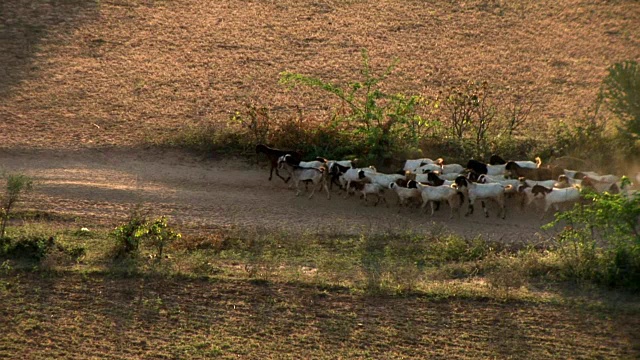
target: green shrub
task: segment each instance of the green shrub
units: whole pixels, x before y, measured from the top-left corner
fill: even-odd
[[[0,197],[1,206],[0,211],[1,224],[0,225],[0,239],[4,238],[5,234],[6,226],[10,213],[13,207],[20,199],[23,194],[31,189],[34,181],[28,176],[21,174],[11,174],[6,177],[6,187],[5,194]]]
[[[501,251],[503,247],[500,243],[486,241],[481,237],[476,237],[472,239],[467,238],[457,235],[444,235],[433,239],[429,249],[429,253],[432,260],[436,263],[451,262],[472,261],[481,260],[488,255]]]
[[[291,87],[306,86],[319,89],[336,97],[340,102],[342,111],[332,114],[331,126],[339,131],[354,144],[360,151],[359,155],[365,162],[380,165],[390,163],[394,154],[416,149],[419,141],[430,132],[435,123],[426,110],[435,106],[435,102],[418,95],[411,95],[399,93],[389,94],[382,91],[381,83],[389,77],[398,61],[393,61],[380,76],[373,73],[367,51],[363,49],[361,53],[362,58],[361,79],[341,85],[334,84],[312,77],[286,71],[280,74],[280,83]]]
[[[5,238],[5,244],[1,253],[8,257],[27,260],[31,261],[40,262],[53,253],[59,253],[73,260],[77,260],[85,255],[86,251],[83,246],[75,245],[71,246],[62,244],[56,241],[53,236],[47,236],[40,234],[28,234],[19,236],[15,238]]]
[[[619,194],[584,192],[583,196],[590,204],[586,206],[577,204],[572,210],[556,214],[556,219],[544,227],[549,228],[564,224],[562,231],[556,238],[557,242],[555,252],[558,253],[561,264],[561,270],[566,277],[571,279],[592,281],[612,286],[624,287],[633,290],[640,290],[640,193],[630,196]]]
[[[10,239],[10,243],[5,253],[9,257],[19,258],[37,261],[44,259],[51,250],[55,248],[55,242],[53,237],[49,237],[38,235],[31,236],[27,236],[14,239]]]
[[[138,255],[141,246],[144,242],[155,250],[155,255],[158,259],[162,258],[164,248],[171,242],[181,237],[181,235],[168,225],[166,218],[162,217],[152,220],[143,212],[139,209],[135,209],[129,216],[127,222],[116,227],[112,234],[116,244],[114,250],[116,259],[128,256],[134,257]]]

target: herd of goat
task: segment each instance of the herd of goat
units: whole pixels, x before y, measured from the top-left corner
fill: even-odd
[[[492,156],[488,164],[472,159],[464,166],[457,164],[445,164],[443,159],[432,160],[427,158],[406,160],[403,169],[393,174],[379,173],[374,166],[359,168],[350,160],[339,161],[320,158],[310,161],[303,161],[300,152],[275,149],[262,144],[256,146],[256,154],[265,153],[271,164],[269,180],[273,178],[273,172],[286,183],[291,180],[298,196],[302,192],[301,184],[312,185],[310,199],[318,188],[325,190],[328,200],[331,196],[330,188],[336,185],[348,195],[360,191],[360,197],[367,201],[367,196],[376,195],[376,204],[382,201],[386,203],[384,190],[391,190],[397,194],[398,204],[404,207],[414,203],[424,208],[429,204],[432,216],[441,203],[448,203],[451,219],[456,212],[459,218],[462,206],[467,205],[466,215],[472,214],[475,202],[480,200],[485,216],[489,217],[485,201],[494,201],[499,207],[498,216],[504,219],[506,215],[505,199],[510,196],[517,197],[522,207],[537,201],[545,203],[542,218],[552,206],[556,212],[564,204],[569,205],[580,201],[581,189],[588,188],[594,191],[616,193],[621,191],[620,177],[615,175],[601,175],[591,171],[575,171],[556,166],[543,166],[539,157],[534,161],[506,161],[496,155]],[[286,172],[286,178],[280,174],[279,170]]]

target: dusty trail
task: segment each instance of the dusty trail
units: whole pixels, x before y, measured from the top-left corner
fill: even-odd
[[[22,172],[36,178],[35,190],[22,206],[39,210],[72,215],[83,221],[114,225],[125,218],[131,208],[140,203],[153,210],[154,215],[166,215],[189,231],[204,231],[208,229],[228,226],[282,229],[292,232],[331,233],[351,233],[410,229],[414,231],[427,232],[442,228],[468,236],[482,235],[505,241],[535,240],[550,235],[539,230],[542,223],[533,211],[522,212],[510,204],[506,220],[497,219],[494,209],[490,218],[484,218],[479,211],[467,218],[448,220],[448,211],[446,207],[432,218],[415,210],[403,209],[399,212],[395,204],[394,194],[387,194],[390,208],[367,206],[354,197],[345,200],[335,192],[330,200],[318,193],[310,201],[305,197],[298,197],[278,178],[268,182],[268,171],[263,162],[261,166],[242,160],[204,160],[185,152],[138,149],[109,149],[72,151],[0,150],[0,169],[9,172]]]

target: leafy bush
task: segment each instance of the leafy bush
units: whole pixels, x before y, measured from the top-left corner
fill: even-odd
[[[447,161],[463,162],[471,158],[488,158],[490,154],[499,153],[507,157],[519,158],[523,155],[531,159],[531,146],[519,147],[514,145],[525,139],[519,131],[527,121],[531,108],[525,90],[508,88],[498,89],[486,82],[470,81],[464,86],[452,88],[435,96],[421,94],[389,93],[383,91],[383,82],[387,82],[397,64],[395,59],[380,75],[374,72],[367,52],[364,48],[361,53],[362,66],[356,79],[343,84],[336,84],[317,78],[289,71],[280,73],[280,84],[291,87],[308,87],[332,96],[339,102],[330,106],[325,118],[310,118],[297,106],[290,116],[273,117],[270,107],[250,102],[241,109],[236,109],[226,124],[212,124],[199,128],[187,128],[177,137],[168,141],[169,145],[185,147],[205,152],[252,154],[256,144],[261,143],[300,151],[309,159],[319,156],[330,158],[350,159],[357,158],[367,165],[373,164],[384,169],[395,168],[400,162],[412,157],[449,155]]]
[[[618,286],[640,291],[640,194],[636,193],[632,196],[617,194],[584,192],[584,197],[590,204],[586,206],[577,204],[572,210],[556,214],[556,219],[545,227],[550,228],[564,223],[563,229],[557,237],[556,252],[562,265],[561,269],[567,278],[581,280],[587,280],[612,286]]]
[[[11,257],[22,258],[37,261],[44,259],[51,250],[55,248],[55,241],[53,237],[37,236],[26,236],[11,241],[5,252],[5,254]]]
[[[609,74],[604,78],[602,88],[592,106],[580,117],[570,124],[560,123],[556,128],[555,141],[549,145],[549,149],[554,153],[542,155],[567,155],[584,159],[588,159],[599,169],[605,171],[616,172],[621,170],[626,171],[630,160],[635,161],[639,160],[640,122],[640,69],[635,61],[626,61],[621,63],[616,63],[609,68]],[[607,113],[604,109],[609,109],[611,113]],[[616,118],[611,118],[611,114]]]
[[[376,76],[371,67],[367,51],[363,49],[361,53],[362,57],[361,81],[353,81],[341,86],[312,77],[286,71],[280,74],[280,83],[291,87],[302,86],[317,88],[338,98],[344,110],[339,114],[334,114],[333,125],[364,150],[361,155],[366,162],[381,164],[389,161],[392,154],[404,151],[408,148],[416,148],[419,140],[426,135],[433,123],[420,111],[424,107],[428,107],[431,103],[423,97],[417,95],[395,94],[388,94],[382,91],[381,83],[388,78],[395,67],[397,60],[388,66],[382,75]]]
[[[121,225],[116,227],[112,234],[116,242],[115,251],[115,257],[119,258],[127,256],[137,256],[143,241],[156,250],[155,256],[161,260],[163,251],[167,244],[181,237],[181,235],[168,225],[166,218],[162,217],[152,220],[144,213],[139,209],[135,209],[130,215],[128,221]]]
[[[1,252],[7,257],[16,258],[39,262],[43,260],[53,253],[56,252],[74,260],[76,260],[84,256],[86,252],[84,246],[71,246],[58,243],[53,236],[47,236],[39,234],[29,234],[14,238],[5,238],[5,244]]]

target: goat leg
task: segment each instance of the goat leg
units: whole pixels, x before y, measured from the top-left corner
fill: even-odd
[[[490,217],[489,216],[488,211],[486,207],[485,201],[481,201],[481,205],[486,218]]]
[[[324,187],[327,194],[327,199],[329,200],[331,199],[331,195],[329,190],[326,184],[325,183]]]

